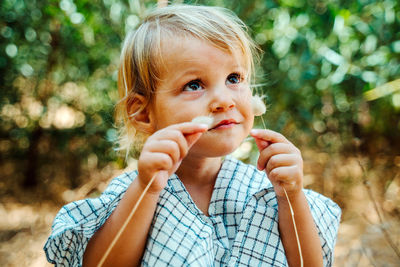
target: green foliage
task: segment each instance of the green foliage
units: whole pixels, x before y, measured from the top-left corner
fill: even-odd
[[[368,136],[383,135],[393,141],[399,138],[399,95],[400,89],[399,82],[393,93],[375,101],[369,102],[363,96],[364,92],[399,78],[400,70],[400,9],[397,1],[287,1],[251,1],[251,9],[235,10],[251,29],[254,37],[265,53],[261,66],[260,76],[267,85],[263,88],[271,108],[266,116],[269,126],[280,131],[291,132],[297,128],[302,135],[308,134],[312,137],[318,135],[318,145],[325,146],[331,144],[338,146],[337,138],[346,143],[349,136],[364,138]]]
[[[0,107],[0,161],[3,179],[15,179],[19,184],[36,185],[40,180],[44,183],[53,183],[56,179],[54,168],[65,168],[70,186],[76,186],[81,182],[78,177],[87,170],[88,158],[96,157],[96,167],[100,167],[111,161],[116,161],[117,156],[113,149],[116,132],[113,126],[114,105],[117,100],[116,81],[121,43],[126,33],[137,25],[146,9],[154,7],[157,1],[81,0],[31,0],[4,0],[0,8],[0,82],[1,86]],[[322,147],[343,147],[355,137],[369,141],[377,136],[389,143],[400,139],[399,128],[400,93],[398,88],[375,100],[369,102],[364,96],[364,92],[400,78],[400,6],[396,0],[374,1],[342,1],[338,0],[322,1],[313,0],[305,1],[281,0],[228,1],[196,1],[200,4],[225,6],[239,15],[249,27],[251,34],[264,52],[258,74],[260,86],[256,90],[265,94],[270,109],[265,117],[268,127],[289,134],[300,142],[313,143]],[[177,1],[191,3],[195,1]],[[11,165],[11,170],[5,171]]]

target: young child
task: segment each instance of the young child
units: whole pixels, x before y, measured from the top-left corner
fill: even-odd
[[[126,228],[105,260],[104,266],[227,266],[300,266],[300,256],[287,195],[293,208],[304,266],[331,266],[341,209],[329,199],[309,190],[303,190],[303,164],[300,151],[281,134],[268,130],[252,130],[254,117],[250,84],[253,67],[254,46],[241,21],[232,13],[223,8],[179,5],[157,9],[147,16],[137,30],[127,37],[122,51],[119,84],[121,100],[118,105],[119,115],[125,125],[122,131],[127,150],[135,146],[133,137],[146,136],[138,161],[138,170],[115,178],[99,198],[77,201],[64,206],[55,218],[52,233],[45,246],[47,259],[53,264],[72,266],[96,266],[103,256],[151,179],[156,176]],[[243,163],[229,156],[250,133],[260,150],[257,168]],[[211,127],[190,121],[197,116],[210,116],[213,120]]]

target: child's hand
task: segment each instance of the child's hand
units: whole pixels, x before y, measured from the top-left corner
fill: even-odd
[[[190,122],[175,124],[162,129],[149,136],[144,145],[138,161],[138,179],[144,189],[155,174],[158,175],[150,187],[148,192],[157,194],[166,186],[168,178],[178,169],[182,160],[187,154],[191,146],[199,139],[203,132],[207,131],[207,125]]]
[[[260,170],[265,170],[269,179],[273,185],[277,196],[284,196],[283,186],[288,194],[294,194],[300,192],[303,187],[303,162],[300,150],[296,147],[281,134],[270,130],[253,129],[250,134],[254,137],[258,148],[260,152],[260,155],[257,164],[257,168]]]

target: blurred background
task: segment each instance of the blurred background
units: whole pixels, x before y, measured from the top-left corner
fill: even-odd
[[[173,3],[193,3],[226,7],[234,11],[249,27],[249,32],[264,52],[257,72],[258,92],[265,95],[268,111],[263,117],[268,128],[281,132],[302,150],[305,166],[305,186],[332,198],[343,208],[342,222],[335,252],[335,266],[399,266],[400,259],[400,3],[395,0],[374,1],[368,0],[349,1],[341,0],[217,0],[213,1],[169,1]],[[78,199],[97,196],[104,190],[111,178],[127,170],[135,168],[135,161],[116,154],[114,142],[118,134],[113,123],[114,106],[117,101],[116,81],[121,43],[126,33],[137,26],[146,10],[156,6],[158,1],[118,0],[2,0],[0,7],[0,266],[47,266],[42,248],[50,232],[52,220],[63,204]],[[247,162],[255,162],[257,154],[254,144],[246,141],[233,155]],[[262,127],[261,121],[257,120],[258,127]]]

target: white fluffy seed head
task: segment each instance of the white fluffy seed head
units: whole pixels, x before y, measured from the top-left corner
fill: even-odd
[[[255,116],[259,116],[263,115],[266,111],[266,107],[262,99],[263,98],[257,95],[253,95],[255,96],[252,96],[252,104],[253,112]]]
[[[192,121],[192,122],[201,124],[205,124],[209,126],[208,127],[209,129],[212,125],[214,120],[212,117],[206,116],[201,116],[194,118]]]

